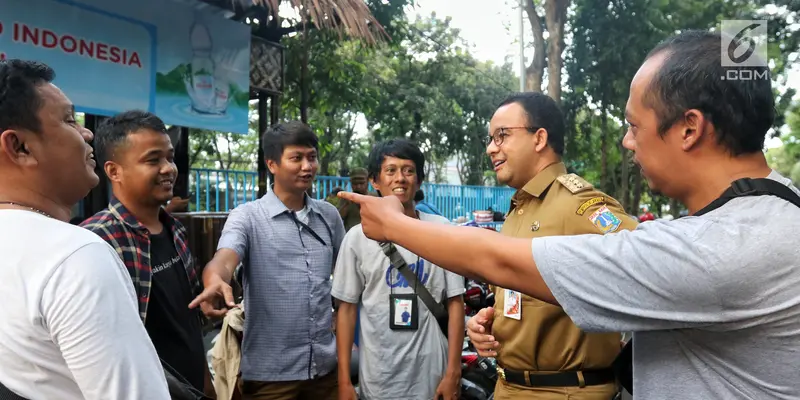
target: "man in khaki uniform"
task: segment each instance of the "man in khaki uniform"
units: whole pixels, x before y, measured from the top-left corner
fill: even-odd
[[[575,174],[569,174],[561,161],[564,145],[564,123],[562,114],[555,102],[547,96],[539,93],[513,94],[502,103],[491,120],[487,149],[499,181],[517,189],[501,232],[508,236],[523,238],[560,235],[603,234],[636,227],[636,221],[629,217],[617,201],[596,189],[589,183]],[[470,320],[467,326],[469,336],[474,343],[484,342],[484,331],[494,336],[489,346],[478,346],[479,355],[497,357],[499,378],[495,393],[495,399],[609,399],[616,393],[616,384],[610,367],[621,348],[621,333],[589,333],[581,331],[561,308],[506,289],[495,287],[496,307],[482,310]]]
[[[345,227],[345,231],[349,231],[354,226],[360,224],[361,220],[359,205],[344,199],[335,196],[325,199],[330,203],[336,206],[343,221]],[[367,194],[369,185],[367,181],[367,170],[359,167],[352,170],[349,175],[351,183],[352,192],[360,194]]]

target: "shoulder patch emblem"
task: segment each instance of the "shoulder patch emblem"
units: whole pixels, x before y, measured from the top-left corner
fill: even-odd
[[[557,180],[573,194],[585,190],[592,188],[591,184],[582,178],[575,174],[566,174],[558,177],[557,176]]]
[[[617,217],[604,205],[588,217],[591,222],[604,234],[610,233],[616,231],[621,224],[621,220]]]
[[[605,197],[601,196],[599,197],[595,197],[588,200],[580,205],[576,212],[577,215],[583,215],[586,211],[587,209],[596,204],[605,203]]]

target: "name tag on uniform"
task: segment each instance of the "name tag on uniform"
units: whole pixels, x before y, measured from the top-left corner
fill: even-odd
[[[518,320],[521,320],[521,293],[509,289],[505,289],[505,294],[504,298],[505,302],[504,307],[504,316]]]

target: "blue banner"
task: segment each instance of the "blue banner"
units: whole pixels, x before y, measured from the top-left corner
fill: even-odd
[[[42,61],[56,70],[55,82],[74,103],[78,111],[109,117],[124,110],[141,109],[155,113],[168,124],[245,134],[248,130],[249,72],[250,27],[246,24],[228,20],[222,16],[167,0],[1,0],[0,5],[0,57]]]

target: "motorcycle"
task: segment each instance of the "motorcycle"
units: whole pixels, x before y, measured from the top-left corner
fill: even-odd
[[[496,361],[491,358],[480,357],[476,352],[467,350],[462,353],[462,367],[461,390],[460,400],[494,400],[494,391],[497,380]]]
[[[473,345],[465,334],[465,342],[462,350],[461,363],[462,374],[461,383],[461,393],[460,400],[493,400],[495,387],[497,380],[496,361],[492,358],[486,358],[478,355]],[[465,320],[469,319],[482,309],[493,306],[495,301],[494,294],[485,283],[465,278]]]
[[[489,290],[488,284],[470,279],[465,279],[465,292],[464,296],[465,308],[465,316],[470,317],[474,315],[483,308],[494,306],[494,293]]]

